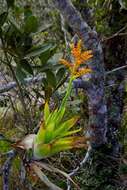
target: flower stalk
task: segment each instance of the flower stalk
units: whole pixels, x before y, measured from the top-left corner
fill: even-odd
[[[61,104],[60,109],[63,109],[61,108],[66,107],[66,103],[68,99],[69,95],[70,96],[72,88],[72,84],[73,80],[74,80],[72,76],[71,76],[69,80],[68,86],[66,92],[66,93]]]

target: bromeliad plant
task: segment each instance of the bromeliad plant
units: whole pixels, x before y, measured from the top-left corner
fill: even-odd
[[[24,145],[26,149],[32,148],[33,150],[33,155],[36,159],[40,159],[48,157],[53,155],[61,151],[66,150],[77,147],[77,148],[82,147],[84,147],[84,142],[87,140],[83,137],[71,136],[74,134],[80,131],[82,129],[81,128],[73,130],[70,129],[72,129],[79,118],[80,117],[76,116],[70,119],[64,121],[64,117],[66,109],[66,105],[68,98],[70,95],[72,87],[72,83],[74,79],[83,75],[91,72],[91,68],[80,68],[80,65],[83,64],[92,57],[92,52],[91,50],[83,52],[82,53],[81,47],[82,43],[80,39],[76,46],[75,45],[71,45],[71,52],[73,56],[74,60],[74,63],[71,63],[66,60],[62,59],[61,58],[60,63],[65,65],[65,66],[69,68],[70,74],[70,78],[68,86],[66,92],[65,96],[62,101],[61,106],[55,110],[51,112],[50,111],[49,106],[47,102],[45,103],[43,120],[40,125],[40,127],[37,134],[35,135],[31,135],[27,136],[24,140],[17,144],[17,146],[23,148]],[[29,139],[29,136],[31,140],[27,140]],[[26,144],[28,143],[29,145]]]
[[[46,158],[51,156],[61,151],[66,150],[73,148],[76,148],[85,147],[87,139],[84,137],[75,136],[73,135],[81,130],[81,128],[73,130],[72,129],[79,118],[80,117],[76,116],[70,119],[66,120],[64,118],[66,109],[66,105],[68,98],[70,95],[72,87],[72,83],[74,79],[83,75],[91,72],[91,68],[80,68],[80,65],[83,64],[92,57],[92,53],[93,52],[89,51],[82,52],[81,47],[82,43],[81,40],[76,44],[78,45],[71,45],[71,51],[74,61],[73,63],[68,62],[67,60],[61,59],[59,63],[63,64],[69,69],[70,73],[70,78],[66,93],[61,103],[61,106],[53,111],[50,111],[49,106],[47,102],[45,103],[43,120],[40,125],[40,127],[36,135],[34,134],[29,135],[25,137],[22,141],[18,142],[15,146],[24,149],[28,149],[26,150],[32,149],[33,153],[33,157],[37,160],[38,160]],[[35,166],[32,165],[32,168],[35,170],[36,174],[39,169],[37,165]]]
[[[61,104],[60,108],[52,112],[50,112],[49,108],[48,103],[45,104],[44,113],[44,119],[36,136],[34,140],[34,146],[33,144],[34,151],[34,155],[35,157],[40,159],[45,157],[50,156],[58,152],[76,147],[83,147],[86,140],[84,137],[82,137],[70,136],[80,131],[82,129],[80,128],[75,130],[71,130],[71,129],[75,124],[79,118],[79,117],[76,116],[68,120],[64,121],[64,117],[66,108],[66,104],[67,100],[70,95],[72,87],[72,81],[76,78],[87,73],[91,72],[91,69],[87,68],[79,68],[81,64],[82,64],[93,56],[91,51],[87,51],[83,52],[81,50],[81,39],[76,46],[72,45],[71,44],[72,54],[74,58],[74,63],[70,63],[62,58],[59,63],[63,64],[69,68],[70,72],[70,78],[67,90],[64,98]]]

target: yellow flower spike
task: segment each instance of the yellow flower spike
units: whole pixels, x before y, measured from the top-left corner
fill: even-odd
[[[82,61],[86,61],[91,58],[93,57],[92,52],[93,51],[89,50],[87,51],[82,53],[81,55],[81,59]]]
[[[35,143],[39,144],[37,143],[42,143],[43,142],[44,144],[45,140],[46,132],[46,128],[44,122],[42,122],[39,129],[38,134],[35,138],[35,140],[34,138]]]
[[[71,52],[74,57],[76,62],[79,61],[80,61],[81,53],[81,48],[82,42],[80,39],[77,44],[78,45],[73,46],[72,50],[71,51]]]
[[[80,70],[76,72],[75,77],[76,78],[89,73],[93,71],[89,68],[84,68],[80,69]]]
[[[72,43],[69,45],[72,50],[74,48],[74,44]]]
[[[72,44],[70,45],[72,56],[73,54],[74,59],[74,63],[71,63],[64,59],[62,59],[61,58],[60,63],[64,65],[68,68],[69,68],[71,75],[72,78],[73,76],[73,79],[89,73],[91,72],[91,69],[86,68],[82,69],[79,68],[81,64],[83,64],[88,60],[93,57],[92,51],[91,50],[85,51],[82,52],[82,42],[80,39],[76,45]]]
[[[82,41],[83,40],[79,40],[77,45],[77,49],[80,50],[81,53]]]
[[[81,52],[81,50],[76,47],[74,47],[71,52],[75,59],[77,58],[77,60],[80,56]]]
[[[64,65],[68,68],[71,69],[72,68],[72,64],[64,59],[60,59],[60,63]]]

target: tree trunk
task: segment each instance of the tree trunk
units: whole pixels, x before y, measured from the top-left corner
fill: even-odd
[[[86,91],[88,96],[89,112],[89,132],[91,139],[91,144],[92,148],[95,148],[100,146],[106,143],[107,141],[106,135],[107,129],[107,108],[105,100],[104,81],[105,83],[105,73],[103,55],[102,47],[101,45],[98,37],[96,31],[92,30],[88,24],[83,20],[80,14],[73,5],[70,0],[54,0],[54,3],[56,7],[60,12],[63,16],[70,27],[71,27],[75,34],[77,34],[82,40],[85,45],[86,48],[92,50],[93,52],[93,57],[91,62],[89,62],[89,66],[92,70],[91,78],[88,83],[90,84],[88,86],[85,81],[84,85],[87,85],[82,88],[86,89]]]

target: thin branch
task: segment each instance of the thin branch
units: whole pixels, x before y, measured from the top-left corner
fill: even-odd
[[[78,94],[78,89],[82,89],[87,90],[90,84],[88,78],[87,80],[81,79],[83,78],[78,78],[79,79],[75,79],[73,82],[73,86],[76,91],[76,94]],[[86,78],[87,78],[87,77],[86,76]]]
[[[24,114],[26,123],[26,129],[28,133],[29,129],[29,125],[30,126],[32,125],[31,120],[30,114],[28,110],[27,109],[26,103],[25,103],[23,90],[21,84],[20,86],[20,82],[18,80],[13,67],[11,64],[11,59],[13,58],[9,58],[9,56],[6,50],[4,39],[1,37],[2,44],[3,46],[3,50],[6,60],[6,64],[10,70],[13,77],[17,85],[19,92],[19,96],[22,106],[24,110]]]
[[[87,163],[91,156],[91,154],[93,151],[93,149],[89,146],[88,150],[84,158],[80,163],[79,166],[78,166],[70,173],[69,174],[70,178],[71,177],[77,174],[77,173],[80,169],[81,168]],[[67,180],[67,190],[70,190],[71,188],[71,184],[69,180]]]
[[[44,78],[45,77],[43,77],[39,75],[35,77],[33,77],[25,78],[24,81],[23,85],[28,85],[33,84],[38,82],[42,82]],[[9,82],[8,84],[4,85],[3,84],[1,88],[0,86],[0,93],[3,93],[9,91],[14,88],[17,87],[17,83],[15,82]]]
[[[61,22],[61,30],[63,31],[65,43],[66,44],[66,48],[70,47],[69,46],[68,38],[67,31],[65,27],[65,20],[62,14],[60,14]]]
[[[86,78],[86,80],[80,79],[82,78],[76,79],[73,83],[73,85],[76,90],[79,88],[81,88],[85,90],[89,87],[89,81],[87,80],[87,76],[85,76]],[[42,82],[44,78],[45,77],[43,77],[39,75],[34,77],[25,78],[24,81],[23,85],[27,86],[28,85],[37,84],[35,83]],[[0,86],[0,93],[4,93],[9,91],[12,90],[12,89],[17,87],[17,83],[15,82],[9,82],[8,84]],[[107,71],[105,74],[106,76],[113,73],[127,68],[127,65],[125,65],[114,69],[110,71]]]
[[[3,167],[3,190],[9,190],[9,180],[10,170],[12,163],[13,158],[15,157],[16,153],[14,150],[12,150],[8,153],[8,157]]]
[[[117,71],[122,70],[126,68],[127,68],[127,65],[123,65],[125,66],[118,67],[110,71],[108,71],[107,70],[106,75],[111,74]]]
[[[127,25],[126,25],[118,31],[116,33],[109,37],[105,37],[101,40],[103,41],[101,42],[106,41],[118,36],[122,36],[127,35],[126,31],[125,33],[122,33],[122,31],[124,31],[127,27]]]

